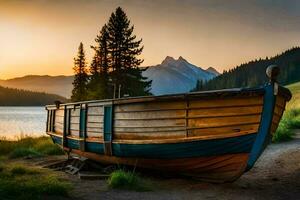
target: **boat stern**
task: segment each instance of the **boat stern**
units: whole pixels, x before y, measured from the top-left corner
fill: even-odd
[[[257,136],[250,153],[249,158],[247,165],[246,171],[251,169],[266,147],[272,140],[273,133],[275,133],[285,109],[286,104],[292,97],[291,93],[288,89],[281,86],[277,83],[276,79],[279,74],[279,69],[276,65],[272,65],[267,68],[266,73],[270,80],[265,87],[265,91],[263,103],[263,109],[261,117],[261,120]]]

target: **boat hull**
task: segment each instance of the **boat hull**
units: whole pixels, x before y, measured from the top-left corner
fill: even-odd
[[[75,149],[63,148],[67,151],[71,150],[71,152],[76,154],[104,164],[126,165],[140,168],[153,170],[168,174],[178,174],[195,178],[202,181],[219,183],[236,181],[235,180],[243,174],[246,168],[248,159],[249,157],[249,153],[245,153],[229,154],[217,156],[199,157],[186,158],[172,159],[160,159],[148,158],[150,159],[142,158],[133,158],[135,157],[128,158],[111,156],[107,156],[89,152],[84,152]]]
[[[239,136],[219,139],[187,141],[183,141],[180,143],[135,144],[127,144],[113,143],[112,146],[113,156],[104,155],[104,147],[103,143],[85,142],[85,151],[81,150],[80,140],[69,138],[67,140],[67,144],[64,150],[74,153],[105,164],[127,165],[147,169],[155,170],[169,174],[174,173],[193,177],[202,181],[217,182],[226,182],[235,180],[245,171],[250,151],[256,138],[256,133]],[[62,145],[62,137],[51,135],[53,142]]]

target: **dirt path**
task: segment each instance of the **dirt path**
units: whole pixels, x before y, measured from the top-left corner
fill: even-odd
[[[106,199],[175,199],[173,200],[182,199],[300,199],[300,131],[298,137],[292,141],[278,144],[269,145],[267,149],[256,164],[254,168],[242,176],[240,179],[233,183],[219,184],[210,184],[186,179],[182,179],[151,177],[150,180],[154,183],[155,187],[152,192],[139,192],[119,190],[112,190],[107,187],[105,180],[99,180],[95,181],[87,180],[80,180],[76,177],[72,176],[67,176],[74,182],[75,188],[71,195],[73,199],[93,200]]]

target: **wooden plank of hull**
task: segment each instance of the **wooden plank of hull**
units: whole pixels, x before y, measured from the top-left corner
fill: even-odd
[[[262,105],[263,101],[263,100],[262,96],[256,96],[252,97],[239,97],[223,98],[207,100],[203,100],[199,99],[200,100],[195,100],[189,101],[189,108],[206,108],[233,107],[242,106],[259,105],[257,106]]]
[[[176,173],[193,177],[201,180],[213,182],[225,182],[234,181],[242,175],[245,170],[247,163],[248,157],[248,153],[232,154],[223,155],[219,156],[201,157],[186,158],[178,159],[156,159],[134,158],[125,158],[110,156],[100,155],[95,153],[83,152],[78,150],[72,149],[72,152],[77,154],[102,163],[111,164],[120,164],[155,170]],[[69,150],[67,147],[65,150]]]
[[[205,128],[209,128],[227,126],[240,124],[247,123],[259,123],[260,121],[260,115],[250,115],[248,116],[235,116],[223,118],[204,118],[200,120],[196,119],[189,119],[188,122],[189,127]]]
[[[274,110],[274,114],[272,120],[271,130],[271,134],[274,134],[275,133],[278,126],[280,122],[282,116],[285,109],[286,101],[283,97],[279,96],[277,96],[276,101],[276,102]]]
[[[119,127],[130,127],[134,128],[141,127],[141,128],[146,127],[163,127],[180,126],[184,126],[185,124],[185,119],[166,119],[164,120],[144,120],[140,121],[136,120],[132,121],[133,120],[115,120],[114,125],[114,127],[118,128]]]
[[[169,110],[176,110],[185,109],[186,107],[185,102],[183,101],[175,101],[173,102],[144,102],[133,104],[124,104],[116,105],[114,109],[115,109],[115,113],[122,112],[136,112],[153,111],[162,110],[160,111]]]
[[[188,130],[188,136],[191,137],[198,136],[219,135],[223,135],[231,133],[236,133],[246,131],[253,131],[257,132],[259,125],[259,123],[255,123],[251,124],[247,124],[241,125],[243,124],[230,126],[224,127],[218,127],[208,128],[196,129],[192,129]]]
[[[137,120],[142,119],[149,120],[154,119],[154,120],[158,118],[163,119],[181,118],[185,118],[185,110],[162,110],[160,111],[152,111],[134,112],[115,112],[115,120]]]
[[[236,116],[243,115],[260,114],[262,111],[262,105],[255,105],[253,106],[250,105],[246,106],[240,106],[242,107],[237,106],[233,107],[217,108],[203,108],[199,109],[193,108],[189,108],[189,117],[200,117],[204,118],[209,117],[217,117]]]
[[[100,106],[100,105],[96,107],[90,107],[89,105],[88,110],[89,115],[92,115],[103,116],[103,106]]]
[[[156,131],[158,130],[152,131],[142,131],[134,132],[134,130],[129,130],[128,132],[122,131],[116,131],[114,134],[114,139],[117,140],[121,139],[128,140],[137,140],[164,139],[172,138],[174,139],[178,138],[182,138],[186,137],[186,130],[185,128],[181,128],[181,129],[171,131],[169,130],[162,132],[164,131]]]
[[[115,105],[114,138],[117,139],[152,139],[175,138],[203,135],[227,134],[229,133],[243,131],[257,131],[261,117],[262,107],[262,95],[259,95],[246,98],[244,97],[238,97],[223,99],[212,99],[208,101],[200,100],[191,100],[188,107],[184,101],[168,102],[146,102],[133,104],[119,105]]]
[[[62,109],[57,109],[55,112],[54,127],[55,131],[58,133],[63,133],[63,129],[64,115],[64,110]]]

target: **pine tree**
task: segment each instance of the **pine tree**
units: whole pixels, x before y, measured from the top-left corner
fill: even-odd
[[[104,25],[101,30],[99,36],[98,34],[95,40],[97,44],[96,46],[92,46],[92,49],[94,49],[95,53],[90,69],[91,77],[91,79],[89,83],[89,99],[102,99],[109,98],[111,97],[111,93],[109,89],[108,64],[109,66],[108,51],[107,44],[108,36],[107,27],[108,26]]]
[[[96,42],[100,43],[99,44],[99,49],[100,69],[100,86],[102,89],[102,96],[99,98],[112,98],[112,90],[110,89],[109,80],[109,73],[108,75],[109,70],[109,66],[110,62],[109,57],[108,42],[109,36],[108,31],[106,23],[102,28],[100,34],[101,35],[96,38]]]
[[[119,6],[115,12],[111,14],[111,16],[107,25],[108,35],[108,48],[110,60],[109,70],[111,71],[111,77],[113,84],[117,87],[121,86],[121,97],[125,94],[131,96],[150,95],[149,89],[150,91],[151,81],[147,81],[142,75],[143,70],[139,68],[140,65],[144,60],[137,57],[143,52],[143,46],[141,46],[142,39],[136,41],[136,35],[133,34],[134,26],[130,25],[130,21],[125,13]]]
[[[95,51],[95,54],[92,61],[89,69],[90,77],[89,82],[87,86],[88,92],[88,100],[99,99],[101,95],[100,80],[100,66],[99,57],[99,53],[96,49]]]
[[[74,79],[73,84],[72,96],[71,97],[72,101],[79,101],[86,100],[87,96],[87,85],[88,79],[87,68],[87,64],[86,62],[84,48],[82,42],[81,42],[78,49],[78,53],[76,58],[74,58],[74,68],[75,75]]]

